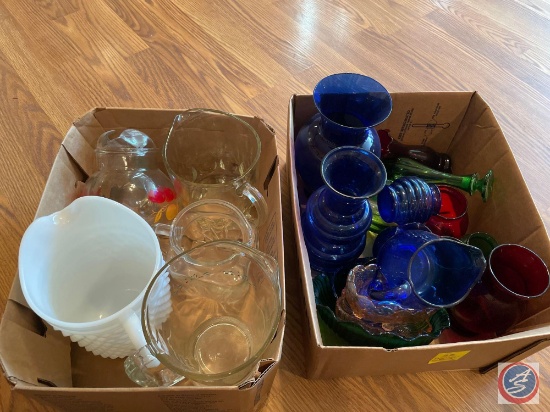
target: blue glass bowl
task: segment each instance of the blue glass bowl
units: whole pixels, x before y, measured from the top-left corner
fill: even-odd
[[[317,275],[313,280],[314,291],[319,324],[324,346],[359,346],[382,347],[388,349],[427,345],[439,336],[444,329],[450,326],[449,315],[445,309],[438,310],[430,319],[432,328],[431,332],[422,334],[412,339],[407,339],[392,333],[386,333],[375,335],[368,332],[355,322],[342,321],[336,317],[335,312],[336,301],[345,285],[347,275],[347,271],[341,271],[332,278],[324,274]],[[365,264],[359,262],[356,264]]]

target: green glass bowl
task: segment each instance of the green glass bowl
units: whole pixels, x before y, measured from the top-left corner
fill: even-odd
[[[438,310],[430,319],[432,331],[411,339],[406,339],[391,333],[376,335],[369,333],[356,323],[343,321],[337,318],[334,312],[337,298],[340,294],[345,284],[345,277],[340,272],[334,280],[334,286],[329,276],[322,274],[317,275],[313,280],[314,291],[319,324],[324,346],[359,346],[382,347],[388,349],[427,345],[439,336],[444,329],[450,326],[449,315],[445,309]]]

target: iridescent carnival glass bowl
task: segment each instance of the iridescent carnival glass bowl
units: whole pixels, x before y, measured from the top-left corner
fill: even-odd
[[[321,274],[316,276],[313,281],[317,312],[323,343],[327,346],[359,346],[382,347],[389,349],[403,347],[420,346],[429,344],[440,335],[442,331],[450,326],[449,316],[446,310],[434,308],[429,314],[426,324],[419,325],[418,331],[414,334],[414,325],[403,325],[408,334],[403,334],[403,329],[397,328],[390,330],[377,329],[354,316],[350,307],[346,307],[342,311],[342,306],[346,306],[345,301],[342,305],[342,299],[338,300],[346,286],[348,273],[351,268],[347,268],[332,276]],[[359,259],[357,264],[365,264],[370,263],[365,259]],[[339,312],[338,317],[335,312]]]

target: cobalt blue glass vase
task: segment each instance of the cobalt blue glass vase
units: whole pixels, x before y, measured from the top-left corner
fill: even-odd
[[[349,146],[344,146],[332,150],[324,158],[321,165],[321,173],[325,184],[310,196],[301,219],[303,233],[311,268],[326,273],[336,273],[341,267],[359,257],[365,246],[366,234],[372,219],[372,212],[367,198],[374,195],[384,187],[386,179],[385,167],[379,158],[371,152],[361,148]]]
[[[388,117],[392,109],[392,100],[388,91],[377,81],[364,75],[348,73],[340,73],[327,76],[319,82],[314,89],[313,94],[314,103],[319,112],[311,118],[309,122],[299,130],[295,143],[295,153],[296,169],[303,182],[305,191],[309,195],[324,184],[320,169],[322,159],[331,150],[340,146],[356,146],[372,152],[380,158],[381,152],[381,146],[377,131],[373,128]]]
[[[429,184],[418,177],[410,176],[396,179],[394,182],[387,186],[378,194],[377,199],[378,210],[382,219],[386,222],[392,222],[400,225],[413,222],[424,223],[432,216],[439,212],[441,205],[441,196],[439,188],[434,184]]]

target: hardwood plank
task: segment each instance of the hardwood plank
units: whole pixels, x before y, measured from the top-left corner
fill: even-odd
[[[0,290],[9,291],[17,267],[16,263],[19,243],[25,229],[32,220],[52,164],[61,142],[63,134],[57,130],[14,70],[6,61],[6,57],[0,52],[0,129],[7,131],[0,140],[0,147],[2,154],[2,171],[0,181],[0,219],[3,223],[0,228],[0,255],[13,258],[0,259]],[[3,312],[6,302],[7,293],[0,293],[0,312]],[[18,144],[10,144],[10,141]]]
[[[385,46],[380,46],[373,39],[385,38],[375,30],[368,30],[371,26],[364,28],[360,25],[353,25],[351,17],[341,11],[338,12],[351,28],[340,32],[333,24],[332,16],[336,13],[329,2],[311,6],[319,9],[311,20],[306,16],[311,15],[310,3],[281,0],[277,2],[281,11],[293,19],[300,32],[300,40],[296,43],[298,47],[305,47],[314,55],[318,57],[316,66],[298,75],[299,80],[310,85],[311,91],[318,80],[328,74],[346,71],[360,73],[373,77],[385,85],[390,90],[422,90],[414,88],[415,84],[411,84],[410,77],[400,69],[400,65],[387,64],[386,51]],[[312,78],[309,72],[318,68],[317,76]],[[363,7],[367,8],[373,4],[359,6],[356,2],[354,7]],[[364,13],[362,19],[367,19],[370,14]],[[321,48],[321,45],[326,45],[327,49]],[[360,41],[355,36],[361,36]],[[372,36],[372,40],[368,36]],[[332,66],[334,62],[336,66]]]
[[[504,27],[538,44],[540,47],[545,48],[550,34],[550,28],[548,24],[548,7],[546,1],[538,1],[529,3],[528,1],[506,0],[502,2],[493,2],[489,0],[483,0],[481,3],[474,0],[465,0],[458,2],[448,2],[444,1],[440,2],[441,6],[460,10],[465,7],[470,7],[474,9],[482,16],[484,21],[496,27]]]
[[[172,15],[157,15],[157,10],[151,5],[140,7],[130,4],[116,4],[110,3],[114,10],[139,34],[148,33],[143,39],[148,42],[158,56],[175,72],[179,73],[186,78],[186,82],[196,85],[196,92],[203,94],[216,104],[218,108],[233,107],[234,103],[227,97],[228,93],[219,88],[225,87],[238,97],[245,99],[255,95],[263,82],[260,78],[245,68],[226,51],[219,47],[213,39],[200,30],[195,30],[192,34],[189,30],[194,26],[192,22],[175,21]],[[181,13],[178,18],[183,21],[187,18]],[[199,40],[195,39],[195,35],[199,36]]]
[[[61,63],[79,56],[80,52],[78,48],[73,46],[52,23],[53,20],[63,20],[64,17],[78,10],[76,7],[62,7],[58,1],[42,1],[26,5],[21,2],[7,2],[0,5],[5,11],[5,16],[9,16],[10,20],[14,26],[17,26],[17,31],[23,33],[32,33],[27,40],[36,46],[31,46],[42,60],[43,64],[51,65],[50,70],[56,67],[56,63]]]
[[[244,63],[250,64],[250,70],[262,70],[261,74],[269,86],[276,84],[282,76],[287,76],[305,69],[313,64],[305,56],[304,52],[294,47],[286,40],[278,36],[284,32],[286,38],[293,33],[287,30],[293,27],[286,24],[272,4],[259,3],[242,5],[221,0],[211,2],[194,2],[176,3],[178,8],[184,11],[186,15],[204,30]],[[247,58],[253,48],[255,55],[255,60]],[[256,58],[268,64],[262,65],[254,64]],[[172,2],[161,1],[164,6]],[[269,68],[272,72],[265,72],[265,68]],[[271,47],[263,47],[267,43]],[[248,24],[241,24],[244,20]]]
[[[134,71],[129,68],[124,58],[132,53],[119,54],[117,48],[113,47],[108,39],[113,37],[106,31],[100,31],[96,23],[97,19],[92,16],[99,11],[95,10],[81,10],[64,17],[64,24],[58,25],[59,29],[63,31],[65,35],[81,52],[81,57],[93,72],[99,83],[105,84],[112,94],[117,105],[124,105],[124,102],[145,101],[144,97],[153,95],[148,89],[148,85],[144,84]],[[147,47],[142,47],[140,51]]]

